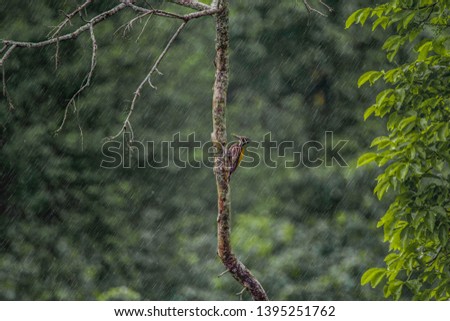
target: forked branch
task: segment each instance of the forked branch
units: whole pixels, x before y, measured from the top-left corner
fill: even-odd
[[[64,126],[65,122],[67,118],[67,114],[70,106],[72,105],[74,109],[74,112],[77,112],[76,103],[76,98],[81,94],[83,90],[90,86],[94,70],[96,66],[97,60],[97,50],[98,48],[94,32],[94,28],[92,24],[89,29],[92,45],[92,49],[90,69],[83,82],[81,86],[75,94],[71,98],[67,104],[65,108],[64,116],[60,126],[55,133],[59,133]],[[83,137],[81,126],[79,126],[80,130],[81,137]]]
[[[63,119],[60,126],[56,131],[57,133],[61,131],[66,121],[69,107],[73,106],[76,112],[76,99],[86,88],[90,86],[93,73],[96,64],[97,52],[97,46],[94,34],[94,26],[126,8],[130,8],[140,14],[121,27],[125,32],[131,29],[134,22],[146,16],[150,17],[154,15],[166,18],[178,19],[184,21],[180,27],[170,40],[166,47],[159,57],[150,71],[141,83],[134,94],[132,103],[122,129],[119,134],[122,132],[126,125],[130,123],[130,117],[135,106],[136,101],[145,83],[149,83],[151,87],[156,88],[151,81],[151,75],[155,72],[159,72],[157,68],[169,49],[175,39],[187,23],[191,20],[206,16],[210,16],[216,14],[219,10],[216,5],[214,8],[196,1],[181,0],[172,2],[198,11],[183,15],[153,8],[149,9],[135,5],[133,0],[118,0],[119,4],[111,9],[101,13],[91,19],[84,24],[75,30],[61,35],[60,33],[64,27],[70,24],[71,20],[75,15],[79,14],[91,4],[94,0],[87,0],[69,14],[65,14],[65,19],[51,30],[48,39],[36,42],[31,42],[11,40],[2,40],[3,47],[0,50],[0,66],[2,69],[2,93],[7,99],[11,108],[13,108],[12,102],[7,90],[4,65],[15,49],[20,48],[38,48],[52,45],[56,45],[55,66],[58,67],[59,51],[59,46],[60,42],[77,39],[83,32],[90,32],[93,50],[92,52],[90,68],[88,73],[80,88],[71,98],[65,108]],[[140,37],[145,27],[145,25],[138,37]]]
[[[136,102],[141,93],[142,90],[147,82],[153,89],[157,89],[153,84],[151,80],[151,76],[156,72],[162,75],[163,74],[159,72],[158,67],[165,56],[169,50],[175,40],[184,28],[188,22],[184,21],[180,26],[173,35],[167,44],[146,76],[139,85],[134,94],[133,97],[130,108],[122,127],[120,131],[115,135],[108,138],[112,140],[116,138],[120,135],[125,131],[129,130],[131,126],[130,119],[134,110]],[[131,140],[133,140],[133,136],[130,136]]]

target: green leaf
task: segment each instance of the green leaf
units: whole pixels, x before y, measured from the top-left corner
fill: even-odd
[[[357,162],[357,167],[360,167],[369,163],[373,161],[377,158],[377,154],[375,153],[366,153],[359,157],[359,158]]]
[[[375,20],[372,27],[372,31],[374,31],[380,24],[383,29],[387,29],[386,28],[389,22],[390,21],[388,17],[384,16],[382,16]]]
[[[416,16],[417,12],[414,11],[408,15],[403,21],[403,28],[405,28],[406,29],[413,18]]]
[[[447,52],[442,40],[440,38],[439,40],[433,41],[433,51],[440,55],[446,55]]]
[[[405,281],[405,285],[415,294],[419,293],[420,289],[423,283],[418,280],[410,280],[406,282]]]
[[[396,68],[385,72],[384,79],[387,82],[391,83],[395,83],[397,80],[402,75],[402,71],[400,68]]]
[[[386,40],[382,47],[383,50],[391,51],[398,47],[400,45],[400,41],[402,37],[399,35],[392,35]]]
[[[390,186],[390,184],[389,180],[385,180],[383,181],[378,183],[375,188],[374,191],[374,192],[377,196],[380,201],[384,195],[388,190]]]
[[[348,29],[352,24],[356,23],[358,18],[364,9],[359,9],[351,14],[346,21],[345,28],[346,29]]]
[[[387,89],[382,91],[377,95],[376,100],[376,101],[378,104],[382,104],[387,97],[389,95],[393,93],[395,91],[392,89]]]
[[[368,81],[369,81],[372,86],[383,74],[382,72],[378,71],[368,71],[361,76],[358,81],[358,87],[361,87],[362,85]]]
[[[435,206],[431,208],[433,212],[434,212],[438,214],[443,218],[446,218],[448,214],[446,210],[445,211],[444,207],[440,206]]]
[[[372,288],[375,288],[383,279],[386,275],[386,269],[382,268],[371,268],[364,273],[361,278],[361,285],[364,285],[370,282]]]
[[[435,225],[436,219],[436,218],[433,212],[428,212],[426,218],[425,216],[425,221],[428,229],[430,232],[434,232]]]
[[[346,21],[345,28],[347,29],[353,24],[361,23],[362,27],[365,23],[367,19],[371,14],[372,10],[372,8],[368,7],[370,8],[366,8],[360,9],[351,14]]]
[[[449,132],[449,125],[450,124],[446,123],[441,127],[439,128],[438,132],[438,136],[441,141],[446,141],[448,140]]]
[[[361,13],[357,19],[359,23],[363,26],[365,23],[371,12],[371,8],[365,8]]]
[[[409,42],[413,42],[421,32],[421,30],[422,29],[418,28],[413,30],[408,34],[408,38]]]
[[[414,146],[412,146],[408,149],[408,153],[407,155],[410,160],[414,160],[416,156],[416,151]]]
[[[364,120],[367,120],[369,116],[370,117],[375,111],[376,113],[376,111],[378,107],[377,105],[372,105],[371,107],[367,108],[364,114]]]
[[[387,266],[390,266],[399,260],[399,254],[397,253],[389,253],[385,258],[384,260]]]
[[[432,47],[432,43],[433,42],[429,41],[421,45],[417,50],[418,54],[419,52],[418,59],[416,60],[421,61],[425,60],[428,56],[428,54]]]
[[[392,144],[391,140],[389,137],[385,136],[379,136],[381,137],[376,137],[372,142],[370,146],[371,147],[378,146],[378,150],[383,149],[387,147]]]
[[[440,243],[440,245],[444,247],[447,245],[449,236],[449,228],[447,225],[443,224],[439,225],[438,236]]]
[[[399,299],[401,295],[404,282],[400,280],[394,280],[388,283],[385,287],[385,293],[384,291],[385,297],[387,297],[392,296],[394,300],[398,300]]]
[[[397,172],[397,176],[400,180],[404,180],[406,177],[408,173],[409,169],[409,164],[402,164],[399,168]]]
[[[415,115],[408,117],[399,122],[398,128],[401,130],[405,129],[406,126],[416,121],[417,117],[418,116]]]

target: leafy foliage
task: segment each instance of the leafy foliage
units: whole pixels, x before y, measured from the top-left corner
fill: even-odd
[[[381,136],[374,139],[371,145],[376,151],[362,155],[358,161],[358,167],[374,161],[379,166],[384,166],[384,172],[377,177],[377,184],[374,191],[380,200],[390,190],[395,192],[395,198],[377,226],[384,228],[385,241],[390,243],[390,253],[385,257],[386,268],[371,268],[362,276],[362,284],[370,283],[374,287],[386,280],[383,293],[398,300],[405,291],[410,291],[416,299],[430,299],[445,300],[450,298],[450,246],[448,241],[450,228],[450,172],[449,168],[450,154],[450,53],[449,49],[450,2],[445,0],[397,0],[386,2],[375,7],[356,10],[347,20],[346,27],[356,24],[363,25],[372,18],[372,30],[382,28],[392,32],[381,47],[387,54],[387,59],[397,65],[393,69],[367,72],[359,78],[358,86],[383,80],[387,87],[377,95],[375,103],[366,110],[364,119],[374,116],[387,119],[388,136]]]

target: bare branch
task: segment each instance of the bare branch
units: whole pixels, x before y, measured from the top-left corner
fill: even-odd
[[[142,13],[117,29],[115,33],[124,28],[123,35],[124,35],[132,29],[134,23],[139,20],[148,15],[154,15],[169,18],[173,18],[182,20],[187,22],[187,21],[205,16],[213,15],[220,11],[217,9],[209,9],[188,14],[184,15],[177,14],[166,11],[155,9],[148,9],[132,4],[127,5],[135,11]],[[137,39],[139,39],[143,31],[142,30]]]
[[[4,52],[6,50],[5,54],[3,56],[0,60],[0,66],[2,69],[2,92],[4,97],[6,97],[10,109],[14,109],[14,104],[13,106],[12,100],[7,89],[6,83],[6,79],[4,63],[8,58],[16,47],[16,45],[10,45],[12,46],[4,45],[0,52]]]
[[[36,48],[56,44],[55,63],[56,68],[58,64],[59,48],[60,41],[72,40],[77,38],[82,33],[89,30],[91,34],[91,38],[93,42],[93,54],[91,64],[91,69],[86,79],[86,81],[69,102],[66,107],[62,123],[56,132],[59,132],[63,126],[67,117],[67,112],[70,104],[75,102],[75,98],[89,85],[93,70],[93,65],[95,68],[96,56],[96,43],[93,31],[93,26],[127,7],[126,3],[120,3],[119,5],[94,17],[89,21],[74,31],[61,36],[57,36],[40,42],[27,42],[8,40],[2,40],[3,46],[0,52],[1,53],[5,52],[0,60],[0,65],[2,68],[2,77],[3,95],[7,98],[10,108],[14,108],[10,97],[6,87],[6,80],[4,68],[4,64],[15,48]],[[80,10],[76,11],[79,12],[86,6],[82,5]],[[71,14],[66,16],[66,20]]]
[[[37,42],[25,42],[9,40],[3,40],[3,44],[7,46],[14,46],[20,48],[34,48],[47,46],[59,42],[69,40],[73,40],[77,38],[80,34],[90,29],[90,27],[95,25],[109,17],[117,13],[127,7],[123,2],[115,7],[96,16],[83,25],[79,28],[72,32],[61,36],[57,36],[43,41]]]
[[[151,14],[152,12],[155,16],[156,15],[164,17],[181,19],[182,20],[187,21],[205,16],[210,16],[220,12],[220,8],[212,8],[208,6],[208,8],[207,9],[192,13],[183,15],[176,14],[169,12],[160,10],[152,9],[148,9],[132,4],[130,5],[129,5],[132,9],[139,12]]]
[[[59,51],[60,45],[59,47],[59,42],[56,42],[56,47],[55,54],[54,58],[55,56],[55,71],[58,67],[59,63]]]
[[[161,10],[143,8],[135,5],[133,0],[120,0],[121,3],[111,9],[100,14],[87,21],[83,19],[86,23],[74,31],[59,36],[60,31],[67,25],[76,14],[80,14],[94,0],[86,0],[83,4],[79,6],[70,14],[66,14],[66,18],[57,26],[51,32],[51,38],[37,42],[29,42],[9,40],[2,40],[3,46],[0,52],[3,56],[0,60],[0,65],[2,68],[2,73],[3,95],[7,97],[9,103],[11,108],[13,107],[6,86],[4,64],[15,48],[37,48],[55,44],[56,45],[55,60],[55,68],[58,68],[59,56],[59,46],[60,42],[75,39],[84,32],[89,30],[91,36],[92,46],[92,54],[90,70],[78,91],[71,98],[65,108],[63,119],[56,133],[60,132],[64,126],[70,106],[73,106],[75,112],[77,111],[76,104],[76,100],[83,90],[90,86],[92,75],[95,68],[97,56],[97,45],[94,34],[94,26],[109,17],[114,15],[128,6],[135,11],[142,13],[139,16],[134,18],[119,29],[125,28],[124,33],[132,28],[134,22],[146,16],[156,15],[168,18],[173,18],[183,20],[183,23],[172,37],[152,68],[135,92],[129,113],[124,123],[124,126],[117,136],[126,129],[126,124],[131,125],[129,121],[131,115],[134,109],[135,103],[145,83],[148,82],[151,87],[156,88],[151,81],[152,74],[156,72],[159,73],[158,66],[166,54],[175,39],[189,21],[200,17],[213,15],[221,10],[201,3],[197,1],[181,0],[173,1],[175,3],[201,11],[183,15],[181,15]],[[148,18],[138,38],[142,35],[148,20]]]
[[[86,0],[83,4],[78,7],[72,12],[68,14],[65,14],[66,18],[60,24],[56,26],[49,32],[48,36],[49,38],[53,38],[57,35],[58,35],[62,28],[68,24],[75,15],[79,13],[84,9],[90,4],[94,1],[92,0]]]
[[[147,82],[152,88],[157,89],[151,82],[151,76],[156,72],[160,74],[158,67],[161,62],[169,50],[175,40],[186,25],[188,21],[184,21],[176,31],[171,38],[162,52],[152,67],[147,75],[142,81],[137,88],[134,94],[129,111],[121,129],[116,135],[109,138],[111,140],[116,138],[125,131],[130,123],[130,118],[134,110],[136,102],[141,93],[142,89]]]
[[[218,200],[217,233],[218,241],[217,252],[219,257],[226,268],[230,273],[244,288],[250,292],[254,300],[268,300],[268,296],[260,283],[250,271],[235,255],[232,250],[231,241],[231,209],[230,186],[228,164],[228,158],[222,148],[222,152],[217,153],[215,157],[214,171],[216,179],[216,183]],[[216,54],[215,61],[216,71],[213,89],[212,114],[213,118],[213,131],[210,138],[220,152],[221,146],[226,146],[227,139],[226,124],[227,95],[229,75],[229,31],[228,0],[222,0],[220,7],[222,11],[216,15]]]
[[[224,9],[220,8],[211,8],[206,10],[205,10],[188,14],[183,16],[184,20],[187,21],[205,16],[210,16],[220,12]]]
[[[5,97],[6,95],[6,85],[5,72],[3,64],[1,67],[2,67],[2,92]]]
[[[128,6],[134,10],[134,11],[141,12],[144,14],[153,14],[159,16],[170,18],[174,18],[178,19],[185,20],[184,16],[182,15],[177,14],[161,10],[157,9],[148,9],[132,4],[131,4]]]
[[[204,5],[200,8],[206,8],[202,11],[184,15],[180,15],[160,10],[151,9],[147,9],[134,5],[130,0],[119,4],[111,9],[96,16],[74,31],[60,36],[56,36],[43,41],[35,42],[28,42],[9,40],[3,40],[3,46],[0,53],[6,52],[0,61],[0,66],[4,63],[11,53],[16,48],[35,48],[42,47],[69,40],[74,40],[82,33],[89,30],[90,26],[93,26],[124,9],[124,8],[129,7],[136,11],[138,11],[147,14],[152,14],[166,17],[170,17],[180,19],[186,21],[209,15],[213,15],[219,11],[219,9],[211,9],[210,6]]]
[[[75,113],[77,112],[76,103],[76,99],[86,88],[90,86],[92,77],[97,61],[97,48],[98,48],[94,32],[93,24],[91,24],[89,28],[90,32],[91,39],[92,45],[92,50],[90,70],[84,80],[82,85],[69,101],[66,106],[64,116],[60,126],[55,132],[56,133],[60,132],[64,126],[66,120],[69,107],[73,105]],[[80,125],[79,125],[81,136],[82,132]]]
[[[210,6],[200,2],[196,0],[167,0],[167,1],[186,7],[196,10],[202,11],[211,9],[211,7]]]
[[[66,15],[66,19],[57,27],[54,33],[55,36],[46,40],[38,42],[27,42],[8,40],[2,40],[3,46],[0,52],[1,54],[6,50],[3,56],[0,60],[0,66],[3,68],[4,64],[15,48],[36,48],[56,44],[55,63],[55,69],[58,65],[59,55],[59,43],[63,41],[76,39],[80,34],[90,29],[92,39],[93,33],[93,26],[127,7],[127,3],[121,3],[113,8],[94,17],[89,21],[71,33],[59,36],[57,34],[70,20],[73,16],[85,8],[88,4],[93,1],[89,0],[75,10],[75,11],[68,15]],[[68,107],[81,92],[85,88],[90,85],[89,83],[85,83],[69,102],[66,108],[65,114],[61,125],[57,132],[61,130],[67,116],[67,111]],[[8,100],[10,107],[12,106],[11,99],[6,88],[5,73],[3,69],[2,74],[3,94]],[[93,43],[96,47],[95,39]],[[90,81],[90,77],[88,76],[88,81]],[[91,71],[92,69],[92,63],[91,65]]]

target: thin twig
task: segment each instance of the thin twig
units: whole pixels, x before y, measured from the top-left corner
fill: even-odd
[[[3,90],[2,90],[4,98],[5,97],[6,97],[10,111],[14,109],[14,106],[11,98],[7,89],[6,82],[6,77],[5,72],[4,65],[2,65],[2,84]]]
[[[136,42],[138,42],[146,27],[149,21],[152,16],[151,14],[146,20],[142,28],[140,33],[139,34],[136,40]]]
[[[81,86],[78,90],[72,97],[67,104],[65,110],[64,116],[60,126],[55,132],[56,133],[60,132],[64,126],[67,116],[67,112],[70,105],[74,105],[74,109],[76,112],[76,106],[75,102],[76,98],[80,95],[83,90],[90,86],[92,77],[97,61],[97,44],[94,32],[94,28],[92,24],[91,24],[89,29],[91,38],[92,45],[92,49],[91,62],[90,69]]]
[[[119,27],[114,33],[114,34],[118,33],[122,28],[123,30],[123,31],[122,35],[125,36],[127,32],[129,32],[133,27],[134,21],[135,23],[138,19],[139,20],[148,15],[153,15],[153,12],[149,11],[150,12],[146,12],[132,19],[128,22]]]
[[[2,68],[2,90],[3,96],[6,96],[6,84],[5,73],[5,69],[3,65],[1,66]]]
[[[243,293],[248,289],[245,287],[239,292],[235,294],[240,297],[240,301],[242,301],[243,295]]]
[[[56,26],[51,30],[47,36],[50,38],[54,38],[55,36],[59,34],[59,33],[71,20],[76,14],[80,12],[88,6],[94,0],[86,0],[83,4],[78,7],[72,12],[68,14],[65,14],[66,18],[60,24]]]
[[[310,13],[314,12],[324,17],[325,17],[329,16],[316,9],[311,6],[308,2],[308,0],[303,0],[303,2],[308,12],[308,14],[312,14]]]
[[[225,271],[218,275],[218,279],[219,278],[221,277],[227,273],[229,273],[229,270],[225,270]]]
[[[59,51],[60,47],[59,45],[59,41],[57,41],[55,47],[56,47],[55,52],[55,70],[59,69],[58,68],[59,62]]]
[[[161,73],[157,70],[159,65],[169,50],[175,40],[187,23],[185,20],[176,31],[168,42],[166,46],[154,64],[149,72],[139,85],[136,90],[133,97],[129,111],[121,129],[116,135],[109,138],[111,140],[116,138],[126,130],[127,124],[130,124],[130,118],[134,110],[136,102],[141,93],[142,89],[147,82],[152,88],[157,89],[151,82],[151,77],[154,72]]]
[[[320,5],[321,4],[327,8],[329,12],[333,12],[334,10],[333,8],[325,3],[321,0],[319,0]]]
[[[76,109],[76,118],[78,127],[80,132],[81,142],[81,150],[83,153],[84,149],[84,137],[83,132],[80,121],[79,116],[79,109]],[[74,105],[75,107],[75,104]]]

